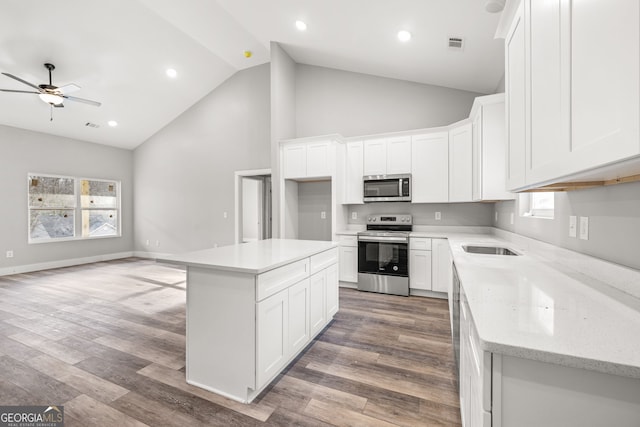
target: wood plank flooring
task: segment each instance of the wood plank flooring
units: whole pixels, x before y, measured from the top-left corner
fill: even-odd
[[[281,375],[250,405],[241,404],[185,383],[185,272],[179,269],[145,260],[132,258],[25,274],[0,277],[0,405],[64,405],[66,426],[447,426],[460,426],[459,404],[454,371],[447,301],[427,298],[389,296],[340,289],[340,310],[335,319]]]

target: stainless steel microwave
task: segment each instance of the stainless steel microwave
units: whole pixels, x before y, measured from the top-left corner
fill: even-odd
[[[399,174],[397,175],[381,175],[363,176],[363,183],[364,187],[363,194],[363,202],[384,202],[407,201],[411,201],[411,174]]]

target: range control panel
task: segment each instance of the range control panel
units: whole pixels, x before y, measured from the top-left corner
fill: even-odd
[[[388,224],[388,225],[403,224],[409,225],[412,224],[412,216],[405,214],[384,214],[380,215],[371,215],[367,217],[367,223],[372,224],[379,224],[383,225]]]

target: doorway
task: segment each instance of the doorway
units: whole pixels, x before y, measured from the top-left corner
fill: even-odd
[[[236,213],[235,224],[235,239],[236,243],[244,243],[271,238],[272,234],[272,213],[271,169],[260,169],[262,170],[236,171],[235,188]]]

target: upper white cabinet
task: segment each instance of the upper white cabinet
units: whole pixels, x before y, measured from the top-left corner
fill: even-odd
[[[489,200],[498,200],[513,199],[514,195],[506,190],[505,163],[505,144],[505,113],[504,94],[497,94],[476,98],[471,111],[473,135],[472,156],[473,162],[472,197],[474,201]]]
[[[610,179],[617,176],[615,167],[599,173],[598,168],[640,156],[640,2],[624,0],[598,1],[551,0],[547,1],[524,0],[521,10],[516,15],[505,41],[506,57],[507,129],[509,141],[507,182],[510,189],[523,189],[572,179],[580,173],[589,171],[590,179]],[[620,169],[621,173],[634,174],[639,171],[632,171]]]
[[[411,136],[400,136],[398,137],[393,137],[364,140],[364,175],[378,175],[411,173]]]
[[[449,136],[448,132],[436,132],[434,133],[415,135],[411,137],[411,158],[412,188],[412,202],[417,203],[445,203],[449,201],[449,149],[448,140]]]
[[[473,178],[472,171],[472,123],[466,122],[455,127],[449,131],[449,202],[467,202],[472,200],[472,182]]]
[[[335,147],[332,141],[315,141],[317,142],[297,143],[286,143],[282,145],[283,174],[283,178],[288,179],[298,179],[324,177],[332,176],[335,162]]]
[[[364,154],[362,141],[353,141],[345,144],[345,164],[343,194],[343,204],[363,204],[363,175],[364,177],[363,160]]]

